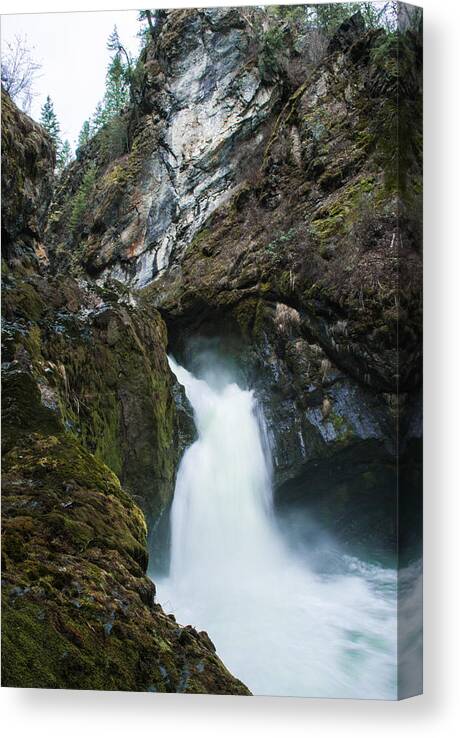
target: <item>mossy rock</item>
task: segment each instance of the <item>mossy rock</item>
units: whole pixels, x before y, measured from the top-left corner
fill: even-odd
[[[147,564],[147,528],[144,515],[110,469],[82,446],[72,433],[66,432],[58,416],[41,404],[40,394],[31,376],[18,371],[5,382],[3,395],[5,444],[3,460],[2,637],[2,685],[13,687],[158,691],[248,694],[248,690],[224,668],[207,636],[180,627],[154,604],[155,585],[145,576]]]

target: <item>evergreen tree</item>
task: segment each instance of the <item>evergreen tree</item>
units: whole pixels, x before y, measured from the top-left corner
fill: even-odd
[[[57,149],[60,147],[60,128],[58,120],[54,110],[54,107],[50,96],[48,95],[44,104],[41,109],[40,122],[43,127],[48,133],[52,139]]]
[[[90,126],[91,132],[97,132],[121,113],[123,109],[129,102],[130,90],[130,81],[132,74],[132,61],[130,56],[122,44],[119,38],[116,25],[108,40],[107,44],[107,48],[114,53],[107,70],[105,86],[105,91],[103,100],[99,102],[92,117]]]
[[[116,53],[114,57],[109,65],[106,78],[106,89],[104,97],[104,110],[108,120],[120,114],[122,110],[129,101],[129,86],[127,76],[127,67],[123,64],[120,53]]]
[[[59,172],[62,172],[65,167],[69,164],[72,158],[72,150],[69,142],[67,139],[58,147],[57,156],[57,168]]]
[[[88,207],[90,196],[96,181],[96,173],[97,169],[93,162],[87,170],[84,175],[81,183],[73,199],[71,213],[69,221],[69,226],[72,233],[76,233],[81,226]]]
[[[141,29],[137,34],[145,43],[149,35],[153,38],[155,33],[154,26],[154,21],[155,11],[149,10],[142,10],[139,11],[137,20],[141,23],[147,22],[146,26],[142,25]]]
[[[83,124],[78,137],[77,144],[77,148],[81,148],[87,144],[91,137],[91,128],[90,123],[87,119]]]
[[[131,56],[121,42],[118,33],[116,25],[115,25],[112,33],[109,37],[107,44],[107,50],[115,52],[115,57],[120,57],[120,61],[121,63],[124,70],[126,80],[128,81],[131,75],[133,63]],[[124,58],[124,62],[121,62],[122,58]]]
[[[333,34],[342,23],[354,14],[359,12],[364,20],[366,28],[371,29],[388,25],[388,20],[391,13],[392,1],[381,5],[376,5],[372,2],[347,2],[345,3],[335,3],[316,5],[315,11],[317,26],[329,37]]]
[[[90,130],[95,133],[101,129],[108,121],[108,117],[103,104],[102,101],[99,101],[90,122]]]

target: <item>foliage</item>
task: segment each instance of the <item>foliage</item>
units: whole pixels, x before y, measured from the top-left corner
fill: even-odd
[[[103,103],[102,101],[98,101],[95,111],[90,121],[90,127],[92,135],[102,128],[107,122],[107,118]]]
[[[302,66],[300,77],[304,76],[310,66],[318,63],[325,56],[330,41],[341,25],[356,13],[360,14],[366,30],[381,28],[387,31],[394,30],[401,15],[401,11],[396,2],[376,4],[372,2],[347,2],[343,3],[328,3],[313,5],[272,6],[266,9],[269,22],[269,31],[264,30],[264,36],[268,35],[267,42],[262,44],[262,69],[267,61],[269,66],[280,62],[280,53],[283,45],[274,43],[281,29],[289,38],[298,58],[295,64]],[[278,29],[278,34],[273,30]]]
[[[89,141],[91,137],[91,129],[89,120],[85,120],[80,131],[77,142],[77,149],[78,149],[86,145]]]
[[[3,87],[17,105],[22,108],[25,112],[29,112],[33,96],[33,84],[41,65],[35,62],[32,58],[30,50],[27,46],[27,42],[26,37],[16,36],[12,42],[6,42],[5,47],[2,51],[1,74],[1,80]]]
[[[105,159],[110,161],[126,153],[128,149],[128,138],[127,117],[119,115],[112,118],[104,127],[100,134],[100,149]]]
[[[383,101],[377,113],[370,122],[370,130],[377,142],[377,153],[385,169],[387,187],[405,194],[407,189],[409,172],[413,167],[414,162],[420,159],[422,147],[422,96],[417,81],[418,67],[415,48],[407,33],[398,31],[390,32],[380,38],[380,43],[372,50],[372,61],[375,69],[379,71],[378,79],[380,84],[374,86]]]
[[[270,81],[277,77],[282,68],[282,63],[284,44],[284,27],[277,25],[271,27],[263,34],[261,48],[258,62],[261,78],[265,81]]]
[[[355,13],[362,11],[362,3],[329,3],[315,6],[315,24],[326,37],[331,37],[342,23]]]
[[[108,68],[106,80],[106,87],[103,104],[104,115],[107,121],[120,114],[129,100],[129,79],[127,66],[123,64],[120,53],[116,53]]]
[[[131,69],[132,63],[132,59],[130,55],[120,40],[116,26],[114,26],[114,29],[108,40],[107,45],[108,50],[115,52],[115,57],[119,56],[124,57],[125,61],[124,63],[128,71]]]
[[[60,127],[54,108],[52,101],[49,95],[48,95],[41,109],[40,122],[43,128],[47,131],[56,147],[57,148],[59,147],[60,139]]]
[[[93,189],[96,179],[96,166],[92,164],[83,176],[82,182],[73,200],[69,225],[72,232],[75,232],[80,226],[89,201],[89,197]]]
[[[104,130],[104,148],[115,156],[124,151],[126,138],[126,125],[121,121],[117,120],[122,114],[130,99],[130,86],[134,73],[134,66],[133,59],[120,40],[116,26],[107,41],[107,47],[113,54],[108,66],[106,76],[104,97],[97,105],[94,113],[90,120],[84,122],[78,138],[78,148],[86,144],[97,132]]]
[[[72,150],[69,141],[66,139],[58,149],[57,158],[57,168],[59,172],[62,172],[72,159]]]
[[[138,31],[138,35],[145,43],[148,37],[154,37],[154,22],[155,10],[140,10],[138,14],[138,21],[143,24],[139,32]],[[148,25],[144,25],[145,22]]]
[[[72,150],[68,140],[62,141],[60,135],[60,127],[58,119],[54,109],[53,103],[49,95],[48,95],[41,109],[40,123],[50,136],[56,148],[56,169],[60,174],[72,159]]]

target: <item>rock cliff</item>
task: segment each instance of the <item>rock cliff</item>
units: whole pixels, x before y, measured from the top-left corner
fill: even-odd
[[[166,328],[159,314],[132,308],[121,293],[95,287],[64,274],[53,276],[46,267],[47,254],[40,251],[54,165],[54,151],[46,134],[2,94],[4,255],[3,264],[2,530],[2,678],[4,686],[248,694],[248,690],[223,667],[207,634],[178,624],[155,603],[155,586],[146,575],[148,556],[146,519],[139,502],[150,519],[157,517],[171,496],[176,466],[187,430],[173,404],[172,379],[166,360]]]
[[[393,544],[394,457],[420,442],[419,412],[421,309],[421,42],[416,32],[407,29],[393,35],[379,29],[367,30],[359,13],[342,25],[319,63],[297,68],[295,81],[289,71],[297,56],[285,27],[283,61],[267,76],[263,62],[270,19],[261,11],[248,18],[242,10],[220,9],[167,12],[155,38],[143,53],[137,105],[124,117],[129,143],[124,154],[109,161],[102,140],[90,143],[67,172],[52,208],[47,237],[57,265],[68,264],[71,242],[77,257],[69,267],[103,285],[108,277],[120,281],[148,311],[159,309],[168,327],[170,350],[192,362],[205,336],[238,365],[242,381],[256,388],[270,426],[275,462],[275,479],[280,501],[315,496],[319,467],[333,477],[316,495],[320,504],[334,505],[364,489],[378,518],[371,521]],[[75,192],[91,165],[97,171],[88,207],[70,244],[67,224]],[[346,505],[340,526],[351,524],[355,505]],[[368,462],[376,463],[371,481]],[[350,466],[357,471],[350,480]]]
[[[366,545],[371,539],[378,556],[396,552],[397,457],[401,473],[400,510],[407,525],[399,537],[400,547],[417,537],[421,457],[421,40],[416,30],[367,30],[359,13],[341,26],[318,63],[304,63],[287,24],[276,28],[282,35],[282,54],[271,50],[272,21],[263,10],[219,9],[164,12],[138,63],[131,104],[111,129],[101,130],[82,150],[56,183],[50,207],[53,153],[46,135],[6,98],[3,107],[4,154],[17,158],[17,167],[4,166],[5,370],[7,537],[4,549],[11,625],[7,625],[7,680],[20,684],[37,651],[12,666],[22,642],[37,650],[50,638],[56,648],[47,677],[32,670],[31,679],[55,686],[89,685],[107,688],[246,692],[217,659],[206,636],[173,624],[153,602],[154,590],[144,575],[146,564],[145,513],[152,532],[171,501],[178,459],[194,433],[185,397],[167,368],[167,350],[199,373],[207,356],[231,364],[240,382],[254,388],[265,413],[273,453],[275,490],[280,513],[307,508],[345,540]],[[90,655],[101,644],[110,651],[111,665],[95,662]]]

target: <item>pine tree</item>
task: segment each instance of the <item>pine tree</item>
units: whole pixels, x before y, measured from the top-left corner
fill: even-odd
[[[107,49],[114,52],[119,53],[121,44],[117,28],[117,26],[115,25],[112,32],[109,36],[107,43]]]
[[[77,144],[77,149],[82,147],[86,145],[89,141],[91,137],[91,129],[89,120],[85,120],[83,124],[78,137]]]
[[[44,104],[41,110],[40,122],[43,127],[48,133],[52,139],[57,149],[60,147],[60,128],[58,120],[54,110],[54,107],[50,96],[48,95]]]
[[[105,126],[122,112],[123,108],[128,104],[130,93],[130,81],[132,74],[132,61],[130,56],[122,44],[119,38],[116,26],[109,37],[107,44],[107,48],[114,53],[107,70],[105,86],[105,91],[103,100],[99,102],[92,117],[90,125],[91,132],[95,133]]]
[[[87,170],[84,175],[81,183],[73,199],[72,208],[69,223],[70,230],[74,233],[80,228],[84,218],[85,213],[88,207],[90,196],[96,180],[96,173],[97,169],[93,162]]]
[[[124,56],[125,60],[125,64],[128,69],[132,67],[132,60],[131,56],[126,49],[122,43],[119,37],[117,27],[115,24],[113,31],[110,35],[107,44],[107,49],[110,51],[114,51],[116,55]]]
[[[332,36],[341,24],[357,12],[361,12],[362,4],[358,2],[349,2],[347,3],[331,3],[316,5],[315,7],[317,23],[319,28],[328,38]]]
[[[72,150],[69,142],[67,139],[58,147],[57,160],[57,168],[59,172],[62,172],[65,167],[69,164],[72,158]]]
[[[149,10],[142,10],[139,11],[137,20],[141,23],[147,22],[147,26],[142,26],[141,30],[138,32],[138,36],[145,41],[149,35],[153,38],[155,33],[154,24],[154,19],[155,11]]]
[[[95,133],[101,129],[108,121],[108,117],[103,104],[102,101],[99,101],[90,122],[90,127],[91,131]]]
[[[106,89],[104,97],[104,109],[108,119],[112,119],[114,116],[119,115],[129,101],[129,87],[127,77],[127,70],[121,59],[121,55],[116,53],[108,68],[106,79]]]

